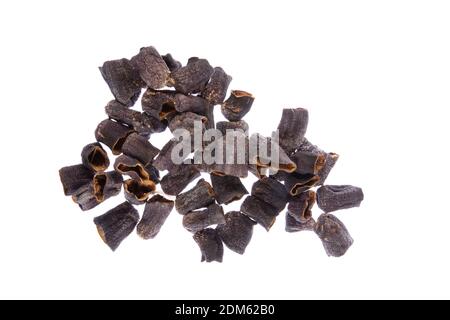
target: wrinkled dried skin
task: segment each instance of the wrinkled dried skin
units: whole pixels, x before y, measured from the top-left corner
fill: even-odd
[[[161,171],[167,170],[171,171],[178,166],[172,161],[172,152],[174,152],[174,148],[178,146],[179,144],[180,143],[188,143],[181,141],[179,142],[177,139],[173,138],[166,143],[161,150],[157,158],[152,163],[154,167]],[[188,154],[184,154],[184,157],[182,157],[182,160],[184,160],[188,157],[190,153]],[[191,153],[194,151],[192,145],[187,147],[190,148]]]
[[[150,88],[159,89],[165,86],[167,82],[170,71],[168,67],[163,59],[153,46],[141,48],[139,53],[131,59],[131,62],[137,71],[138,71],[141,78],[146,84]]]
[[[303,222],[297,221],[288,211],[286,214],[286,220],[285,231],[290,233],[302,231],[314,231],[315,223],[315,219],[311,218]]]
[[[340,220],[333,215],[324,213],[319,217],[315,226],[314,230],[321,240],[326,252],[328,256],[339,257],[344,255],[353,243],[353,240],[345,226]]]
[[[225,223],[217,226],[217,230],[218,234],[227,247],[231,250],[239,254],[244,254],[246,248],[250,242],[252,237],[253,231],[253,226],[257,223],[252,220],[238,211],[228,212],[225,216]]]
[[[275,222],[278,213],[277,209],[273,207],[269,204],[253,196],[248,196],[241,205],[240,211],[247,216],[254,220],[268,231],[269,231],[272,226]]]
[[[107,119],[99,123],[95,131],[95,136],[96,140],[103,143],[109,147],[114,155],[119,155],[122,151],[122,146],[129,134],[133,133],[133,129],[111,120]]]
[[[215,198],[215,194],[213,189],[211,185],[203,179],[200,179],[197,183],[195,187],[190,190],[178,195],[175,201],[175,207],[178,212],[183,215],[191,211],[201,208],[206,207],[214,202]]]
[[[215,229],[208,228],[198,232],[193,235],[193,238],[198,245],[201,251],[202,256],[201,261],[211,262],[213,261],[222,262],[223,258],[223,244]]]
[[[172,133],[176,130],[179,129],[183,129],[188,131],[192,136],[194,133],[194,126],[196,122],[201,124],[201,129],[203,133],[205,126],[203,125],[207,122],[207,118],[203,116],[190,112],[186,112],[177,115],[173,117],[173,118],[169,123],[169,128]]]
[[[219,204],[230,204],[230,203],[241,199],[245,195],[249,193],[238,177],[230,176],[223,176],[212,173],[210,176],[212,185],[216,195],[216,199]]]
[[[102,240],[109,246],[112,251],[116,250],[124,239],[132,232],[139,220],[139,215],[136,209],[128,202],[124,202],[100,216],[94,218],[94,222],[97,227],[98,232]]]
[[[122,174],[130,176],[131,178],[140,182],[144,182],[149,181],[156,182],[158,173],[154,168],[150,165],[145,166],[137,160],[126,155],[122,155],[117,157],[114,164],[114,169],[118,172]]]
[[[173,58],[173,56],[169,53],[167,54],[162,56],[163,59],[167,66],[171,72],[175,71],[182,67],[182,63]]]
[[[79,189],[83,186],[91,183],[94,175],[94,172],[81,164],[70,166],[63,167],[59,170],[59,174],[61,182],[63,187],[64,193],[66,196],[70,196],[74,194]]]
[[[248,124],[244,120],[241,120],[237,121],[221,121],[216,123],[216,129],[220,131],[223,135],[226,135],[228,130],[234,131],[239,130],[244,133],[246,133],[246,136],[248,136],[248,132],[249,128]]]
[[[294,109],[283,109],[282,116],[280,122],[278,126],[279,136],[279,144],[285,151],[289,153],[293,151],[299,147],[302,142],[307,129],[309,117],[307,109],[301,108]]]
[[[203,210],[199,211],[192,211],[188,213],[183,216],[183,227],[190,232],[195,233],[208,227],[212,225],[221,224],[225,223],[225,218],[223,208],[217,204],[213,203]]]
[[[285,208],[288,200],[288,193],[283,184],[272,178],[265,177],[255,182],[252,187],[251,195],[276,208],[278,214]]]
[[[200,97],[196,96],[188,96],[183,94],[177,93],[175,96],[175,110],[179,112],[192,112],[201,115],[206,116],[208,113],[209,105],[208,101]]]
[[[270,172],[284,171],[285,172],[290,173],[294,172],[297,168],[296,164],[291,160],[281,146],[274,141],[270,138],[258,134],[254,137],[252,137],[253,143],[257,143],[257,155],[258,155],[256,159],[250,159],[252,164],[256,163],[257,169],[264,168],[270,169]],[[272,148],[278,155],[278,164],[272,162]]]
[[[239,90],[233,90],[230,95],[228,99],[222,104],[221,109],[222,113],[227,120],[232,121],[238,121],[242,119],[250,110],[253,103],[254,99],[253,95],[247,92]]]
[[[83,148],[81,153],[81,157],[83,165],[95,172],[100,172],[104,171],[108,168],[110,163],[108,156],[106,152],[99,143],[90,143]]]
[[[122,147],[123,154],[124,154],[132,158],[136,159],[144,165],[150,164],[157,155],[159,154],[160,150],[152,145],[148,140],[148,139],[135,133],[128,136],[124,143]]]
[[[363,192],[361,188],[349,185],[326,185],[319,188],[317,192],[317,202],[320,209],[327,213],[339,210],[351,208],[355,207],[359,207],[364,198]]]
[[[107,61],[99,69],[104,79],[108,85],[115,99],[127,106],[132,106],[137,100],[144,84],[140,78],[139,73],[128,59],[121,59],[119,60]]]
[[[291,199],[288,205],[288,213],[295,219],[299,222],[305,223],[312,218],[312,214],[311,210],[314,205],[316,201],[316,193],[313,191],[305,191],[295,197],[291,198]]]
[[[132,179],[124,180],[123,187],[124,185],[124,193],[126,200],[135,205],[140,205],[145,203],[150,195],[156,190],[155,184],[151,181],[147,181],[143,183]]]
[[[165,126],[161,121],[147,114],[143,113],[130,109],[114,100],[112,100],[106,105],[105,110],[106,114],[112,119],[116,120],[127,125],[131,127],[142,136],[148,136],[154,133],[161,132]]]
[[[142,110],[146,113],[160,120],[165,120],[169,118],[176,113],[175,106],[176,101],[175,97],[176,93],[175,91],[166,90],[156,91],[150,88],[145,91],[141,100]]]
[[[215,67],[213,73],[209,82],[204,89],[200,95],[207,100],[213,105],[217,105],[223,103],[230,83],[232,79],[232,77],[226,74],[224,70],[220,67]]]
[[[306,191],[315,186],[320,182],[320,177],[317,175],[301,175],[296,173],[292,173],[285,176],[285,187],[289,192],[291,196],[297,196],[303,192]]]
[[[197,168],[193,165],[187,164],[182,164],[175,167],[170,172],[164,176],[161,181],[161,188],[166,194],[175,196],[182,192],[191,182],[200,177],[200,173]]]
[[[141,219],[137,226],[137,234],[145,240],[152,239],[159,233],[161,228],[174,207],[174,202],[169,200],[165,198],[160,195],[155,195],[146,203],[144,211]]]
[[[96,199],[100,202],[104,201],[119,194],[121,190],[123,179],[121,174],[115,171],[111,171],[103,173],[98,173],[94,176],[93,181],[93,185],[94,195]]]
[[[339,158],[339,155],[335,153],[328,153],[324,151],[315,145],[311,144],[305,137],[298,149],[299,152],[310,152],[316,154],[321,154],[325,156],[325,164],[322,169],[319,170],[318,175],[320,177],[320,181],[317,185],[323,185],[332,169]]]
[[[214,70],[207,60],[201,59],[195,58],[197,59],[190,59],[187,64],[187,65],[176,70],[171,74],[170,78],[170,83],[175,87],[176,91],[180,92],[184,94],[198,93],[202,91],[205,87],[214,71]]]
[[[317,154],[310,152],[298,151],[292,155],[291,158],[295,163],[297,167],[296,172],[300,174],[311,174],[316,175],[324,168],[326,159],[326,154]]]

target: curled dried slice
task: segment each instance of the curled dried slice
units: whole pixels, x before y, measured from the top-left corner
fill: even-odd
[[[197,211],[193,211],[189,212],[183,216],[183,227],[189,231],[194,233],[204,229],[212,225],[225,223],[225,219],[223,209],[220,205],[213,203],[203,210]]]
[[[108,168],[110,163],[108,156],[106,152],[100,144],[101,143],[90,143],[83,148],[81,154],[82,161],[83,165],[95,172],[100,172],[104,171]]]
[[[139,205],[144,204],[147,200],[150,194],[156,190],[156,186],[155,186],[154,182],[150,181],[141,182],[133,179],[129,179],[124,181],[123,186],[124,184],[124,190],[125,198],[131,203],[135,205]]]
[[[285,186],[286,188],[292,196],[296,196],[307,190],[317,185],[320,181],[320,177],[317,175],[301,175],[296,173],[292,173],[284,176],[285,182]]]
[[[160,150],[152,145],[148,140],[148,139],[135,133],[131,133],[127,138],[122,146],[122,150],[124,154],[132,158],[136,159],[144,165],[150,164],[157,155],[159,154]]]
[[[143,183],[148,182],[146,181],[158,182],[158,178],[159,174],[157,170],[153,166],[149,165],[145,166],[137,160],[126,155],[122,155],[117,157],[114,164],[114,169],[118,172],[125,175],[129,175],[131,178]]]
[[[311,174],[316,175],[324,168],[326,159],[326,155],[321,153],[316,153],[301,151],[297,151],[290,157],[295,163],[297,167],[296,172],[300,174]]]
[[[316,194],[313,190],[303,192],[297,196],[292,198],[291,199],[288,205],[288,213],[295,219],[300,222],[306,222],[312,218],[312,214],[311,210],[314,205],[316,201]]]
[[[252,94],[245,91],[239,90],[233,90],[230,95],[228,99],[222,104],[221,109],[222,113],[227,120],[232,121],[238,121],[242,119],[250,110],[252,105],[255,98]]]
[[[137,226],[137,234],[144,239],[151,239],[155,237],[159,232],[164,223],[172,210],[174,206],[174,202],[165,198],[160,195],[155,195],[146,203],[142,217],[140,221]]]
[[[117,122],[107,119],[99,123],[95,131],[96,140],[103,143],[109,147],[114,155],[119,155],[122,151],[122,146],[129,134],[133,132],[132,128],[125,126]]]
[[[100,216],[94,218],[94,222],[97,227],[97,230],[102,240],[109,246],[112,251],[116,250],[124,239],[132,232],[139,220],[139,215],[136,209],[128,202],[124,202]]]
[[[176,101],[175,97],[176,93],[175,91],[167,90],[163,90],[157,91],[149,88],[145,91],[141,100],[142,110],[146,113],[160,120],[165,120],[170,118],[176,113],[175,106]]]
[[[314,231],[315,221],[313,218],[303,222],[298,221],[291,215],[287,211],[286,216],[286,220],[285,231],[290,233],[302,231]]]

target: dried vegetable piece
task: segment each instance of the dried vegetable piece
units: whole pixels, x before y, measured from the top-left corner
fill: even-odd
[[[178,141],[177,139],[173,138],[166,143],[161,150],[157,158],[152,163],[155,168],[161,171],[167,170],[171,171],[177,166],[172,160],[172,151],[173,153],[175,148],[180,144],[178,143],[183,143],[182,147],[183,146],[188,143],[191,145],[186,148],[190,148],[191,152],[194,151],[190,142]],[[187,158],[190,154],[184,155],[183,160]]]
[[[224,176],[211,173],[211,183],[216,195],[216,199],[219,204],[228,204],[235,201],[239,200],[245,195],[249,193],[238,177],[230,176]]]
[[[265,202],[253,196],[248,196],[244,201],[241,206],[240,211],[247,216],[254,220],[268,231],[269,231],[274,223],[279,212],[276,208]]]
[[[107,119],[99,123],[95,131],[96,140],[103,143],[109,147],[114,155],[119,155],[122,151],[122,146],[129,134],[133,132],[132,128],[125,126],[117,122]]]
[[[190,58],[186,66],[180,68],[171,73],[171,77],[170,82],[175,88],[179,92],[185,94],[198,93],[202,91],[205,87],[214,71],[212,67],[206,59]]]
[[[232,81],[232,77],[226,74],[224,70],[220,67],[215,67],[212,75],[209,82],[204,89],[200,95],[213,105],[217,105],[223,103],[230,83]]]
[[[279,136],[279,144],[285,151],[289,153],[295,150],[300,146],[302,142],[307,129],[309,117],[307,109],[302,108],[298,108],[294,109],[283,109],[282,116],[280,122],[278,126]]]
[[[150,88],[145,91],[141,100],[142,110],[149,115],[160,120],[164,120],[170,118],[170,116],[176,113],[175,106],[176,101],[175,97],[176,93],[175,91],[167,90],[163,90],[157,91]]]
[[[343,256],[353,243],[353,240],[345,226],[338,218],[331,214],[323,213],[325,214],[320,215],[315,226],[314,230],[321,240],[326,252],[328,256],[338,257]]]
[[[114,164],[114,169],[118,172],[122,174],[129,175],[133,179],[137,180],[138,182],[142,182],[151,181],[156,182],[158,173],[151,165],[145,166],[137,160],[126,155],[122,155],[117,157]]]
[[[288,212],[293,218],[299,222],[305,223],[312,218],[312,214],[311,210],[314,205],[316,201],[316,193],[311,190],[300,193],[297,197],[292,197],[288,205]]]
[[[153,193],[156,189],[154,182],[150,181],[141,182],[133,179],[128,179],[123,182],[124,189],[125,199],[131,203],[135,205],[139,205],[144,204],[147,200],[151,193]]]
[[[223,209],[220,205],[213,203],[203,210],[197,211],[193,211],[189,212],[183,216],[183,227],[189,231],[195,233],[208,227],[212,225],[225,223],[225,218],[224,214]]]
[[[180,62],[173,58],[171,54],[169,53],[167,54],[162,56],[162,57],[170,71],[172,72],[182,67],[182,65]]]
[[[173,201],[167,199],[160,195],[155,195],[146,203],[142,217],[140,221],[137,226],[137,234],[144,239],[152,239],[159,233],[161,228],[165,222],[167,218],[173,209],[174,205]]]
[[[220,237],[227,247],[231,250],[235,252],[240,254],[244,254],[246,248],[250,242],[252,237],[253,231],[253,226],[257,223],[252,220],[238,211],[228,212],[225,216],[225,223],[218,225],[216,229]]]
[[[290,233],[302,231],[314,231],[315,224],[315,220],[312,218],[306,221],[302,222],[298,221],[288,212],[286,214],[286,220],[285,231]]]
[[[221,109],[222,113],[227,120],[232,121],[238,121],[242,119],[250,110],[254,100],[254,96],[250,93],[240,90],[233,90],[230,95],[228,99],[222,104]]]
[[[355,207],[359,207],[361,203],[364,199],[364,195],[361,188],[349,185],[326,185],[319,188],[317,192],[317,201],[319,208],[328,213],[339,210],[351,208]]]
[[[183,215],[191,211],[201,208],[206,207],[214,202],[215,198],[215,194],[213,189],[210,184],[203,179],[200,179],[197,183],[195,187],[190,190],[178,195],[175,201],[175,207],[178,212]]]
[[[132,106],[136,102],[140,95],[141,89],[144,85],[139,75],[139,73],[128,59],[120,59],[118,60],[106,61],[99,69],[104,79],[108,85],[115,99],[127,106]]]
[[[207,122],[207,118],[203,116],[190,112],[184,112],[186,113],[181,113],[173,117],[173,118],[169,123],[169,128],[171,132],[173,132],[178,129],[183,129],[188,131],[192,136],[194,133],[194,127],[196,123],[200,124],[202,132],[203,132],[204,128],[204,124]]]
[[[278,213],[282,211],[286,206],[288,199],[288,193],[284,185],[276,180],[272,178],[268,177],[264,177],[254,183],[251,191],[251,195],[269,204],[276,209]]]
[[[64,193],[66,196],[70,196],[74,194],[78,190],[85,185],[90,183],[93,179],[94,173],[93,171],[81,164],[70,166],[63,167],[59,170],[59,174],[61,182],[63,186]]]
[[[131,59],[131,62],[137,71],[138,71],[141,78],[146,84],[149,88],[158,89],[163,87],[166,85],[170,71],[168,67],[163,59],[158,52],[153,46],[141,48],[139,53]]]
[[[208,114],[209,109],[209,105],[208,101],[198,96],[191,96],[178,93],[175,96],[175,110],[178,112],[190,112],[205,116]]]
[[[100,172],[104,171],[108,168],[110,164],[108,156],[106,152],[100,144],[101,143],[90,143],[83,148],[81,154],[82,162],[84,166],[96,172]]]
[[[317,175],[302,175],[295,173],[293,173],[285,176],[285,186],[286,188],[292,196],[296,196],[309,189],[317,185],[320,181],[320,177]]]
[[[139,215],[136,209],[128,202],[124,202],[100,216],[94,218],[94,222],[97,227],[98,232],[102,240],[109,246],[112,251],[116,250],[124,239],[132,232],[139,220]]]
[[[182,164],[175,167],[170,172],[164,176],[161,181],[161,188],[166,194],[175,196],[182,192],[191,182],[200,177],[200,173],[196,167],[196,166],[189,164]]]
[[[226,135],[228,130],[234,131],[239,130],[245,133],[249,131],[249,126],[244,120],[241,120],[237,121],[221,121],[216,123],[216,129],[220,131],[223,135]]]
[[[127,138],[124,143],[122,147],[123,154],[135,159],[145,165],[152,163],[153,159],[159,154],[160,150],[152,145],[148,140],[148,139],[135,133],[131,133]]]
[[[223,258],[223,244],[215,229],[208,228],[198,232],[194,234],[193,238],[198,245],[201,251],[202,256],[201,261],[211,262],[213,261],[222,262]]]
[[[311,174],[316,175],[324,168],[326,159],[326,155],[309,152],[301,151],[296,151],[290,158],[293,160],[297,167],[296,172],[300,174]]]

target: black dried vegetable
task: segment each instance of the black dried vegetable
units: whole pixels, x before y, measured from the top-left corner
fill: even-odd
[[[157,236],[173,208],[182,216],[183,227],[194,234],[193,238],[201,250],[202,260],[222,262],[224,251],[223,244],[236,253],[243,254],[252,238],[254,224],[258,224],[269,231],[281,212],[285,210],[285,231],[291,233],[302,231],[314,231],[322,242],[328,256],[342,256],[354,242],[342,222],[329,212],[360,206],[364,198],[363,189],[349,185],[325,185],[326,180],[339,158],[339,154],[325,151],[310,142],[305,136],[309,120],[308,110],[303,108],[284,108],[276,131],[270,136],[250,132],[248,123],[243,119],[251,109],[255,98],[250,92],[233,89],[227,97],[232,77],[220,67],[211,65],[208,60],[192,56],[184,66],[169,53],[161,56],[154,46],[145,46],[134,57],[106,61],[99,69],[114,98],[106,104],[104,110],[108,118],[100,122],[95,130],[95,142],[85,145],[81,153],[81,164],[64,167],[58,170],[63,190],[84,211],[92,209],[124,190],[123,195],[126,201],[94,219],[100,237],[114,251],[135,228],[140,238],[151,239]],[[251,172],[257,178],[249,193],[242,180]],[[153,138],[165,131],[169,135],[163,147]],[[238,201],[241,209],[224,214],[227,205]],[[227,121],[216,122],[214,113],[218,107]],[[324,213],[315,219],[313,209],[315,202]],[[134,205],[144,205],[141,221]],[[110,149],[114,157],[111,163],[105,145]],[[208,173],[211,181],[204,180]],[[112,162],[113,170],[108,170]]]

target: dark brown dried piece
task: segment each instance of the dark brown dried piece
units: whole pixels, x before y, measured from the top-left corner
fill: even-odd
[[[183,164],[176,166],[171,170],[162,178],[161,183],[161,187],[165,194],[176,196],[186,188],[191,182],[200,177],[200,173],[196,167],[196,166],[189,164]]]
[[[216,199],[219,204],[228,204],[234,201],[239,200],[245,195],[249,193],[238,177],[230,176],[223,176],[212,173],[210,176],[212,185],[216,195]]]
[[[257,146],[257,154],[251,156],[256,158],[250,159],[252,164],[256,164],[257,170],[260,171],[260,168],[266,168],[270,169],[270,172],[275,171],[282,171],[290,173],[295,171],[297,168],[296,164],[291,160],[281,146],[271,139],[272,138],[265,137],[259,134],[256,134],[251,136],[252,144]],[[273,158],[278,159],[278,163],[272,162]],[[272,157],[272,148],[275,154]]]
[[[186,112],[177,115],[173,117],[173,118],[169,123],[169,128],[172,133],[176,130],[179,129],[183,129],[189,131],[192,136],[194,133],[194,126],[196,122],[201,124],[202,133],[204,129],[204,125],[207,121],[207,118],[203,116],[190,112]]]
[[[148,139],[135,133],[131,133],[127,138],[122,146],[122,150],[124,154],[132,158],[136,159],[144,165],[150,164],[157,155],[159,154],[160,150],[152,145],[148,140]]]
[[[296,196],[305,191],[315,186],[319,183],[320,179],[319,175],[303,175],[295,173],[290,174],[285,176],[285,187],[289,192],[291,196]]]
[[[286,216],[286,224],[285,228],[286,232],[293,233],[291,232],[308,231],[314,231],[315,223],[315,219],[311,218],[303,222],[298,221],[292,216],[287,211]]]
[[[268,231],[269,231],[275,221],[278,214],[278,210],[269,204],[253,196],[248,196],[241,205],[241,212],[254,220]]]
[[[277,210],[277,214],[281,212],[286,206],[288,199],[288,193],[283,184],[272,178],[268,177],[264,177],[254,183],[251,191],[251,195],[269,204]]]
[[[225,218],[224,214],[223,209],[220,205],[213,203],[203,210],[197,211],[193,211],[189,212],[183,216],[183,227],[189,231],[193,233],[197,232],[206,228],[212,225],[225,223]]]
[[[207,109],[207,112],[205,116],[206,116],[207,120],[205,124],[205,128],[208,129],[214,129],[215,127],[214,110],[214,105],[212,105],[210,104]]]
[[[163,90],[157,91],[150,88],[145,91],[141,100],[142,110],[146,113],[158,119],[163,120],[170,118],[174,114],[176,113],[175,106],[176,101],[175,98],[176,92],[169,90]]]
[[[246,248],[250,242],[252,237],[253,231],[253,226],[257,223],[252,220],[238,211],[228,212],[225,216],[225,223],[218,225],[216,229],[220,237],[227,247],[231,250],[239,254],[244,254]]]
[[[175,94],[175,107],[176,111],[181,112],[192,112],[201,115],[206,116],[208,113],[209,105],[208,101],[201,97],[197,96],[190,96],[179,93]]]
[[[144,239],[153,239],[159,232],[161,228],[165,222],[167,218],[173,209],[174,205],[173,201],[166,199],[160,195],[155,195],[146,203],[142,218],[137,226],[137,234]]]
[[[310,152],[316,154],[321,154],[325,156],[325,164],[322,169],[319,170],[318,175],[320,179],[319,185],[323,185],[330,172],[339,158],[339,155],[335,153],[328,153],[319,148],[318,146],[314,145],[305,138],[304,138],[302,142],[297,151],[300,152]]]
[[[221,109],[222,113],[227,120],[232,121],[238,121],[242,119],[250,110],[254,100],[255,99],[253,95],[247,92],[240,90],[232,90],[231,94],[227,100],[222,104]]]
[[[139,220],[139,215],[136,209],[128,202],[124,202],[100,216],[94,218],[94,222],[97,227],[98,232],[102,240],[114,251],[118,248],[121,242],[132,232]]]
[[[216,123],[216,129],[220,131],[223,135],[226,135],[228,129],[229,130],[234,131],[239,130],[245,133],[247,133],[249,129],[249,127],[247,123],[243,120],[238,120],[240,121],[221,121]]]
[[[95,134],[96,140],[103,143],[109,147],[114,155],[119,155],[122,151],[122,146],[129,134],[130,134],[134,131],[132,129],[117,122],[107,119],[99,123],[96,129]]]
[[[147,200],[150,194],[156,190],[156,186],[155,186],[154,182],[150,181],[140,182],[133,179],[129,179],[124,181],[123,186],[124,184],[124,191],[125,197],[131,204],[137,205],[144,204]]]
[[[83,165],[92,170],[96,172],[100,172],[104,171],[108,168],[110,163],[108,156],[106,152],[99,143],[90,143],[83,148],[81,154],[82,161]]]
[[[170,82],[175,88],[179,92],[184,94],[197,93],[201,92],[205,87],[214,71],[213,67],[209,63],[206,59],[200,59],[196,58],[194,59],[189,59],[187,65],[176,70],[172,72]]]
[[[72,196],[73,201],[78,204],[80,208],[84,211],[89,210],[111,197],[118,195],[120,192],[123,180],[121,175],[114,171],[103,173],[97,173],[94,177],[92,182],[83,186],[78,190]]]
[[[279,136],[279,144],[286,152],[290,153],[294,151],[299,147],[302,142],[307,129],[309,117],[307,109],[301,108],[297,108],[293,109],[283,109],[282,116],[280,122],[278,126]]]
[[[172,160],[172,153],[176,147],[181,146],[178,144],[182,143],[181,148],[187,144],[187,148],[190,148],[190,151],[193,152],[193,149],[191,143],[186,141],[178,141],[177,139],[173,138],[166,143],[161,150],[157,158],[153,162],[154,167],[161,171],[167,170],[172,171],[176,166]],[[189,154],[185,154],[183,160],[189,156]]]
[[[160,132],[166,128],[165,124],[161,123],[161,121],[145,113],[142,113],[135,110],[130,109],[115,100],[111,100],[107,105],[105,109],[106,114],[111,118],[127,125],[133,128],[137,132],[141,135],[145,136],[149,136],[150,134]]]
[[[175,207],[178,212],[183,215],[191,211],[201,208],[206,207],[214,202],[215,198],[215,194],[213,189],[210,184],[203,179],[200,179],[197,183],[195,187],[190,190],[178,195],[175,201]]]
[[[361,188],[349,185],[326,185],[319,188],[317,192],[317,202],[320,209],[327,213],[339,210],[351,208],[355,207],[359,207],[361,202],[364,200],[364,196],[363,192]]]
[[[64,194],[67,196],[73,195],[79,189],[83,186],[91,183],[94,175],[94,172],[81,164],[77,165],[69,166],[64,167],[59,170],[59,174],[61,182],[63,186]]]
[[[321,240],[326,252],[328,256],[339,257],[344,255],[349,248],[353,244],[353,240],[345,226],[338,218],[331,214],[323,213],[325,214],[320,215],[315,226],[314,230]]]
[[[201,261],[211,262],[213,261],[222,262],[224,249],[223,248],[223,244],[215,229],[208,228],[198,232],[194,234],[193,238],[198,245],[201,251],[202,256]]]
[[[173,58],[171,54],[169,53],[167,54],[162,56],[163,59],[167,66],[171,72],[175,71],[182,67],[182,65],[180,62]]]
[[[150,88],[157,89],[164,87],[166,85],[170,71],[168,67],[163,59],[158,52],[153,46],[141,48],[139,53],[131,59],[131,62],[139,73],[141,78]]]
[[[213,105],[217,105],[223,103],[230,83],[232,79],[232,77],[226,74],[224,70],[220,67],[215,67],[213,73],[209,82],[204,89],[200,95],[207,100]]]
[[[124,59],[107,61],[99,69],[104,79],[108,85],[115,99],[127,106],[132,106],[138,99],[142,88],[144,84],[140,78],[139,73],[128,59]]]
[[[296,151],[290,158],[296,163],[297,167],[296,172],[300,174],[312,174],[314,175],[319,173],[323,169],[325,165],[326,155],[319,153],[320,154],[310,152],[300,151]]]
[[[299,195],[291,199],[288,205],[288,212],[293,218],[302,223],[306,222],[312,218],[312,214],[311,210],[314,205],[316,201],[316,193],[312,190],[303,192]]]
[[[148,181],[157,182],[159,173],[157,171],[153,166],[149,165],[145,166],[137,160],[126,155],[122,155],[117,157],[114,164],[114,169],[118,172],[125,175],[129,175],[131,178],[144,183]]]

